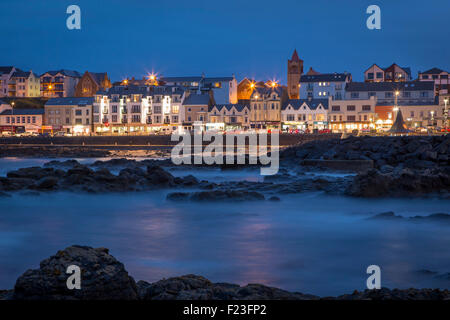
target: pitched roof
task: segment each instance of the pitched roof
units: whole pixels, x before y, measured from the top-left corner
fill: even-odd
[[[292,56],[291,59],[291,61],[300,61],[298,54],[295,48]]]
[[[92,105],[94,101],[94,98],[90,97],[67,97],[63,98],[53,98],[49,99],[45,105],[46,106],[68,105]]]
[[[245,105],[239,104],[217,104],[213,106],[212,105],[209,111],[210,111],[215,107],[220,111],[225,108],[226,110],[230,111],[233,107],[239,112],[241,112],[245,107],[249,108]]]
[[[210,101],[211,100],[209,95],[207,94],[198,94],[192,93],[183,101],[183,105],[209,105]]]
[[[53,76],[59,73],[65,75],[65,76],[81,78],[82,75],[78,72],[73,70],[62,69],[60,70],[48,71],[42,74],[41,76],[46,75],[44,74],[49,74]]]
[[[13,112],[12,113],[12,109],[7,109],[0,113],[0,115],[40,115],[44,114],[45,110],[43,108],[35,109],[21,109],[15,108]]]
[[[12,71],[14,67],[12,66],[0,66],[0,73],[8,73],[8,74]]]
[[[343,82],[347,80],[347,78],[352,74],[346,73],[329,73],[327,74],[310,74],[302,75],[300,79],[300,83],[322,82]]]
[[[353,92],[378,91],[393,91],[397,90],[404,91],[429,91],[434,90],[434,83],[426,81],[411,81],[409,82],[349,82],[346,87],[346,91]]]
[[[445,72],[444,70],[437,68],[434,68],[430,69],[420,74],[439,74]]]
[[[106,72],[100,73],[88,72],[96,83],[100,86],[102,82],[106,76],[107,74]]]
[[[300,107],[304,104],[306,104],[309,108],[309,109],[313,110],[317,109],[321,104],[325,110],[327,110],[329,101],[328,99],[290,99],[282,106],[282,110],[285,110],[290,104],[294,109],[295,110],[299,110]]]
[[[12,77],[16,77],[25,78],[31,77],[30,76],[32,72],[30,71],[23,71],[19,69],[15,69],[17,70],[12,74]],[[33,73],[34,76],[37,77],[38,77],[37,75]]]

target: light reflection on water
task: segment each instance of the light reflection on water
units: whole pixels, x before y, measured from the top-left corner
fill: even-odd
[[[368,220],[371,215],[391,210],[397,214],[406,216],[423,215],[439,212],[448,212],[450,201],[405,199],[369,200],[326,196],[319,193],[311,193],[281,196],[281,202],[208,203],[172,203],[165,200],[166,191],[155,191],[145,193],[94,195],[61,193],[44,194],[37,197],[15,195],[11,198],[0,198],[0,288],[12,288],[17,277],[29,268],[36,268],[41,260],[72,244],[109,247],[113,255],[125,264],[126,268],[136,280],[156,281],[162,278],[191,273],[202,275],[216,282],[252,283],[257,282],[290,290],[323,295],[337,295],[365,287],[367,265],[378,264],[382,269],[382,285],[389,287],[450,287],[450,281],[419,274],[416,270],[427,269],[441,273],[450,272],[450,226],[427,222],[420,223]]]

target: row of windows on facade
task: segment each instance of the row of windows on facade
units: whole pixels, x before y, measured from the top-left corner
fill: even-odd
[[[313,114],[305,115],[307,114],[303,114],[297,116],[298,121],[325,121],[326,115],[324,114]],[[290,114],[286,115],[286,121],[295,121],[296,118],[294,114]]]
[[[356,106],[354,105],[348,105],[347,107],[346,105],[346,110],[349,111],[356,111]],[[362,111],[371,111],[371,106],[369,105],[363,105],[362,107]],[[341,106],[332,106],[332,111],[341,111]]]
[[[141,102],[142,100],[140,95],[132,95],[130,99],[131,102]],[[162,95],[155,95],[153,101],[155,103],[161,103],[162,101]],[[113,96],[110,98],[110,102],[120,102],[120,99],[122,99],[118,96]],[[181,98],[179,96],[175,95],[173,96],[172,97],[172,102],[180,102],[181,100]],[[95,101],[96,103],[100,103],[101,101],[101,96],[96,96]],[[105,97],[104,100],[105,102],[109,99]],[[148,99],[151,100],[153,99]]]
[[[335,90],[342,90],[343,87],[342,84],[339,83],[335,84],[333,83]],[[307,88],[308,91],[310,91],[314,90],[314,83],[308,83]],[[318,85],[321,86],[329,86],[331,85],[330,82],[326,83],[327,82],[319,82]]]
[[[178,123],[178,116],[172,116],[171,120],[169,116],[167,116],[165,117],[164,118],[164,122],[167,123]],[[141,121],[141,115],[132,115],[130,119],[131,119],[131,122],[140,123]],[[118,115],[111,115],[111,122],[114,123],[118,123],[119,119]],[[157,123],[162,123],[161,121],[162,117],[160,116],[154,116],[154,122]],[[124,115],[120,118],[122,123],[127,123],[128,121],[128,116]],[[104,123],[109,122],[109,117],[105,115],[102,119],[103,124]],[[100,118],[98,115],[94,116],[94,122],[98,123],[100,122]],[[151,116],[147,116],[147,123],[152,123],[153,121]]]
[[[411,92],[409,91],[403,91],[402,93],[402,97],[405,98],[410,98],[411,96]],[[420,97],[423,98],[428,98],[429,96],[429,92],[427,91],[422,91],[424,92],[420,92]],[[354,99],[355,99],[359,98],[360,94],[359,92],[352,92],[351,94],[351,98]],[[393,92],[385,92],[385,98],[393,98],[394,94]],[[368,96],[370,97],[374,96],[373,97],[377,96],[376,92],[368,92]]]
[[[403,78],[405,77],[405,73],[400,72],[396,72],[395,74],[395,78],[398,79]],[[393,75],[392,77],[393,73],[391,72],[387,72],[385,75],[386,79],[392,79]],[[377,72],[376,74],[376,78],[378,79],[382,79],[383,77],[383,72]],[[367,76],[369,80],[373,80],[374,78],[374,73],[368,73]]]
[[[267,104],[262,104],[264,105],[258,104],[254,104],[253,106],[253,110],[268,110],[267,108]],[[279,108],[278,104],[276,104],[272,103],[270,107],[273,110],[278,110]]]
[[[34,116],[23,116],[11,117],[7,116],[6,119],[6,123],[16,123],[29,124],[31,123],[35,124],[36,122],[36,117]]]
[[[48,123],[51,125],[61,125],[61,119],[59,118],[48,118]],[[74,123],[77,125],[83,125],[83,119],[81,118],[75,118],[75,119]],[[70,118],[65,118],[65,122],[63,122],[67,125],[70,125],[71,123]],[[84,124],[89,126],[90,122],[89,118],[85,118],[85,121]]]
[[[440,79],[449,79],[448,75],[433,75],[432,74],[431,79],[435,80]],[[422,79],[430,79],[430,76],[428,75],[422,75]]]
[[[149,106],[148,112],[151,113],[156,113],[160,114],[163,107],[159,106],[153,106],[153,108]],[[139,105],[132,105],[131,108],[131,112],[129,113],[141,113],[141,106]],[[120,106],[115,105],[111,105],[111,113],[118,113],[119,107]],[[171,112],[174,113],[178,113],[179,111],[179,106],[175,105],[174,104],[171,108]],[[125,107],[121,109],[121,113],[128,113],[128,109]],[[99,109],[98,106],[94,106],[94,113],[99,113]],[[103,113],[108,113],[108,109],[106,106],[103,110]]]
[[[57,110],[49,110],[48,113],[50,115],[60,115],[61,113],[59,109],[55,109]],[[75,116],[82,116],[83,114],[83,110],[81,109],[75,109]],[[85,109],[85,115],[88,116],[89,116],[90,112],[89,109]],[[66,109],[65,112],[66,115],[68,115],[72,112],[71,111],[70,109]]]

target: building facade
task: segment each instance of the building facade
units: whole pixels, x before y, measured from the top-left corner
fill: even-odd
[[[75,89],[81,77],[81,76],[77,71],[67,70],[60,70],[56,71],[49,71],[45,73],[40,76],[41,94],[42,97],[50,98],[73,97],[75,96]]]
[[[15,89],[15,84],[14,87],[12,82],[10,85],[10,81],[13,74],[16,70],[16,68],[12,66],[0,66],[0,97],[6,97],[10,96],[10,88],[11,90],[11,94],[13,93],[12,89],[16,90]]]
[[[249,101],[250,111],[250,128],[255,129],[281,129],[281,106],[288,100],[288,96],[286,88],[281,86],[266,86],[264,87],[255,87]]]
[[[93,123],[92,118],[93,104],[94,98],[85,98],[67,97],[65,98],[50,98],[45,105],[45,119],[44,117],[45,126],[42,128],[53,133],[58,132],[62,132],[66,134],[79,135],[91,135],[93,132]]]
[[[36,74],[31,71],[26,72],[19,69],[16,69],[12,74],[8,81],[8,97],[40,97],[40,78]]]
[[[376,97],[378,103],[384,103],[394,105],[397,101],[397,104],[425,104],[423,103],[433,104],[435,100],[434,83],[430,82],[411,81],[413,82],[351,82],[347,84],[345,98],[348,100],[367,100],[372,97]]]
[[[412,80],[411,73],[411,69],[408,67],[401,67],[394,63],[390,66],[386,68],[379,67],[378,65],[374,64],[370,67],[364,72],[364,76],[365,82],[403,82]]]
[[[300,82],[300,99],[328,99],[328,97],[332,97],[336,100],[344,99],[345,94],[346,84],[352,81],[351,74],[347,73],[338,73],[320,74],[316,73],[314,74],[307,74],[302,76]]]
[[[373,96],[369,99],[351,100],[335,100],[331,98],[329,102],[328,116],[329,122],[329,128],[334,132],[350,132],[354,130],[371,129],[375,129],[375,115],[376,117],[375,107],[377,103],[377,98]]]
[[[107,73],[95,73],[86,71],[76,85],[75,94],[76,97],[92,97],[99,91],[105,91],[112,87],[111,81],[108,77]]]
[[[208,122],[206,125],[206,130],[245,130],[250,128],[250,109],[248,106],[240,104],[235,104],[217,105],[217,104],[209,108],[208,117]]]
[[[10,132],[17,133],[36,133],[40,132],[43,123],[44,111],[43,109],[23,109],[11,108],[11,105],[4,108],[0,108],[0,133]]]
[[[181,125],[183,114],[182,102],[184,98],[185,93],[181,88],[172,86],[117,86],[112,88],[107,92],[99,92],[94,96],[93,112],[94,132],[98,134],[131,134],[170,133],[175,130]]]
[[[329,99],[290,99],[283,105],[281,113],[282,121],[282,129],[287,131],[300,129],[304,131],[308,130],[312,132],[316,129],[320,130],[328,128],[328,113]]]
[[[434,82],[435,86],[435,94],[438,95],[449,94],[450,92],[450,85],[449,72],[442,70],[438,68],[433,68],[424,72],[419,72],[419,76],[418,80],[421,81]]]

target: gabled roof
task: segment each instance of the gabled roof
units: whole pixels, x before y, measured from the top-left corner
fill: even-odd
[[[314,110],[318,108],[320,104],[321,105],[322,105],[325,110],[327,110],[329,101],[328,99],[290,99],[282,106],[282,110],[286,110],[289,105],[293,107],[294,110],[299,110],[302,105],[306,104],[310,110]]]
[[[11,73],[11,71],[15,68],[12,66],[0,66],[0,73],[7,73],[7,74]]]
[[[324,82],[345,82],[347,79],[351,74],[347,73],[330,73],[326,74],[312,74],[302,75],[300,79],[300,83]]]
[[[45,105],[46,106],[70,105],[92,105],[94,101],[94,97],[66,97],[64,98],[53,98],[49,99]]]
[[[420,74],[432,74],[430,75],[440,74],[444,72],[447,72],[443,70],[438,68],[433,68],[431,69],[426,71]]]
[[[393,91],[397,90],[402,91],[434,91],[434,83],[426,81],[411,81],[407,82],[349,82],[346,87],[346,91],[350,92],[381,91]]]
[[[50,75],[54,76],[59,73],[66,76],[72,77],[81,78],[82,75],[79,72],[71,70],[64,69],[60,69],[62,70],[48,71],[46,72],[41,75],[41,77],[46,74],[50,74]]]
[[[15,69],[17,70],[12,74],[12,77],[26,78],[30,77],[30,76],[32,72],[28,71],[23,71],[19,69]],[[37,77],[38,76],[33,73],[33,75]]]
[[[300,61],[298,54],[295,48],[292,56],[291,59],[291,61]]]
[[[208,94],[198,94],[192,93],[183,101],[183,105],[197,106],[198,105],[209,105],[210,103],[211,98],[210,97]]]
[[[0,115],[40,115],[44,114],[45,110],[43,108],[37,109],[21,109],[15,108],[13,112],[12,113],[12,109],[7,109],[0,113]]]
[[[233,107],[239,112],[243,111],[243,109],[247,107],[248,108],[246,105],[238,104],[219,104],[212,106],[210,109],[210,111],[215,107],[219,112],[223,110],[225,108],[227,111],[231,111]]]
[[[100,73],[88,72],[94,81],[100,86],[102,82],[105,78],[107,75],[107,73],[106,72]]]

